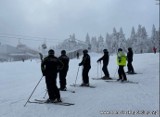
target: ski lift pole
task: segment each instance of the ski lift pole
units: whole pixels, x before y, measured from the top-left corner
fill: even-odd
[[[41,79],[40,79],[35,87],[32,92],[28,99],[24,105],[24,108],[26,106],[32,96],[35,91],[37,87],[41,81],[43,77],[42,75]]]

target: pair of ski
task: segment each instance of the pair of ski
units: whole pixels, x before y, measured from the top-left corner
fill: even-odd
[[[130,81],[131,80],[123,81],[119,80],[118,82],[115,78],[108,79],[98,78],[91,78],[94,80],[104,80],[106,82],[113,82],[126,83],[138,84],[138,82]]]
[[[33,101],[29,101],[29,103],[43,104],[51,104],[65,106],[69,106],[76,105],[74,103],[64,102],[58,102],[52,103],[54,102],[47,102],[46,100],[42,100],[36,99]]]
[[[126,72],[127,75],[132,75],[141,74],[143,73],[136,73],[138,72],[130,73]]]
[[[112,82],[125,83],[138,84],[138,82],[128,80],[124,81],[120,80],[121,81],[113,80],[107,80],[104,82]]]
[[[78,84],[71,84],[70,86],[74,87],[78,87],[91,88],[95,88],[97,87],[92,85],[86,86],[85,86]]]

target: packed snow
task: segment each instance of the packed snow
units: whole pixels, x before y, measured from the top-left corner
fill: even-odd
[[[67,86],[68,90],[76,91],[72,93],[68,91],[64,92],[65,91],[61,92],[61,97],[64,102],[68,102],[75,103],[75,105],[69,106],[63,106],[51,104],[40,104],[28,103],[24,108],[24,104],[25,104],[34,88],[42,76],[40,66],[41,63],[40,60],[36,60],[21,62],[23,61],[15,62],[8,62],[0,63],[0,117],[122,117],[120,116],[128,117],[132,116],[137,117],[150,116],[159,116],[159,53],[155,54],[151,53],[143,54],[135,54],[133,64],[135,71],[139,74],[131,75],[127,75],[127,78],[129,81],[138,82],[138,84],[127,83],[113,82],[106,82],[102,80],[96,80],[90,79],[103,76],[103,73],[101,69],[102,65],[95,62],[104,54],[89,53],[91,57],[92,67],[89,73],[90,80],[90,84],[96,86],[96,88],[76,87],[71,87],[70,84],[76,83],[80,85],[82,81],[81,74],[81,66],[78,73],[78,63],[82,60],[80,59],[71,59],[68,73],[67,78]],[[39,99],[46,99],[48,98],[47,94],[45,97],[46,87],[44,77],[32,96],[30,100]],[[110,61],[108,67],[109,72],[111,77],[118,78],[116,60],[116,55],[110,55]],[[57,84],[59,87],[59,80],[57,77]],[[76,80],[77,72],[78,74],[77,81]],[[127,71],[127,67],[125,67],[125,71]]]

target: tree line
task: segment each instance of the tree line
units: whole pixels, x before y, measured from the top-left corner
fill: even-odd
[[[160,28],[157,30],[153,24],[151,31],[151,36],[148,36],[148,34],[144,26],[138,25],[138,29],[136,31],[134,27],[132,27],[130,36],[127,40],[126,38],[122,28],[121,27],[119,31],[116,30],[116,28],[113,28],[113,32],[111,34],[107,33],[105,37],[104,37],[101,35],[97,37],[95,36],[92,37],[87,33],[86,37],[84,42],[80,41],[76,39],[75,34],[71,35],[70,35],[69,39],[67,39],[62,43],[56,46],[55,48],[58,49],[65,49],[69,51],[79,49],[89,49],[90,51],[97,52],[102,52],[102,51],[105,47],[111,53],[116,53],[118,49],[118,48],[122,48],[126,52],[128,47],[132,47],[134,53],[148,53],[152,52],[153,48],[157,48],[158,51],[159,49],[160,36],[159,38],[160,30]]]

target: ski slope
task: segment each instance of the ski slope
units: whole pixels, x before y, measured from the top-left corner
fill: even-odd
[[[159,54],[155,54],[151,53],[147,54],[134,54],[134,60],[133,65],[136,72],[141,74],[131,75],[127,75],[128,80],[138,82],[138,84],[125,83],[111,82],[107,82],[100,80],[92,80],[91,78],[101,77],[103,74],[100,67],[102,66],[96,62],[103,54],[89,53],[91,57],[92,67],[89,73],[90,80],[90,84],[96,86],[96,88],[72,87],[69,85],[75,83],[75,81],[78,69],[78,64],[82,59],[70,59],[70,66],[67,77],[67,86],[68,90],[74,90],[76,93],[66,92],[61,92],[61,97],[64,102],[70,102],[75,103],[75,105],[66,107],[67,106],[62,106],[50,104],[38,104],[28,103],[25,108],[24,105],[29,97],[34,88],[42,76],[40,68],[40,60],[36,60],[21,62],[10,62],[0,63],[0,117],[124,117],[141,117],[145,116],[150,117],[158,117],[159,109]],[[48,98],[45,94],[46,90],[45,81],[44,78],[40,83],[32,96],[31,100],[38,99]],[[110,60],[108,68],[111,77],[119,78],[118,77],[117,73],[116,56],[110,56]],[[80,67],[76,83],[81,85],[81,67]],[[59,80],[57,77],[57,84],[59,87]],[[125,66],[125,72],[127,69]]]

